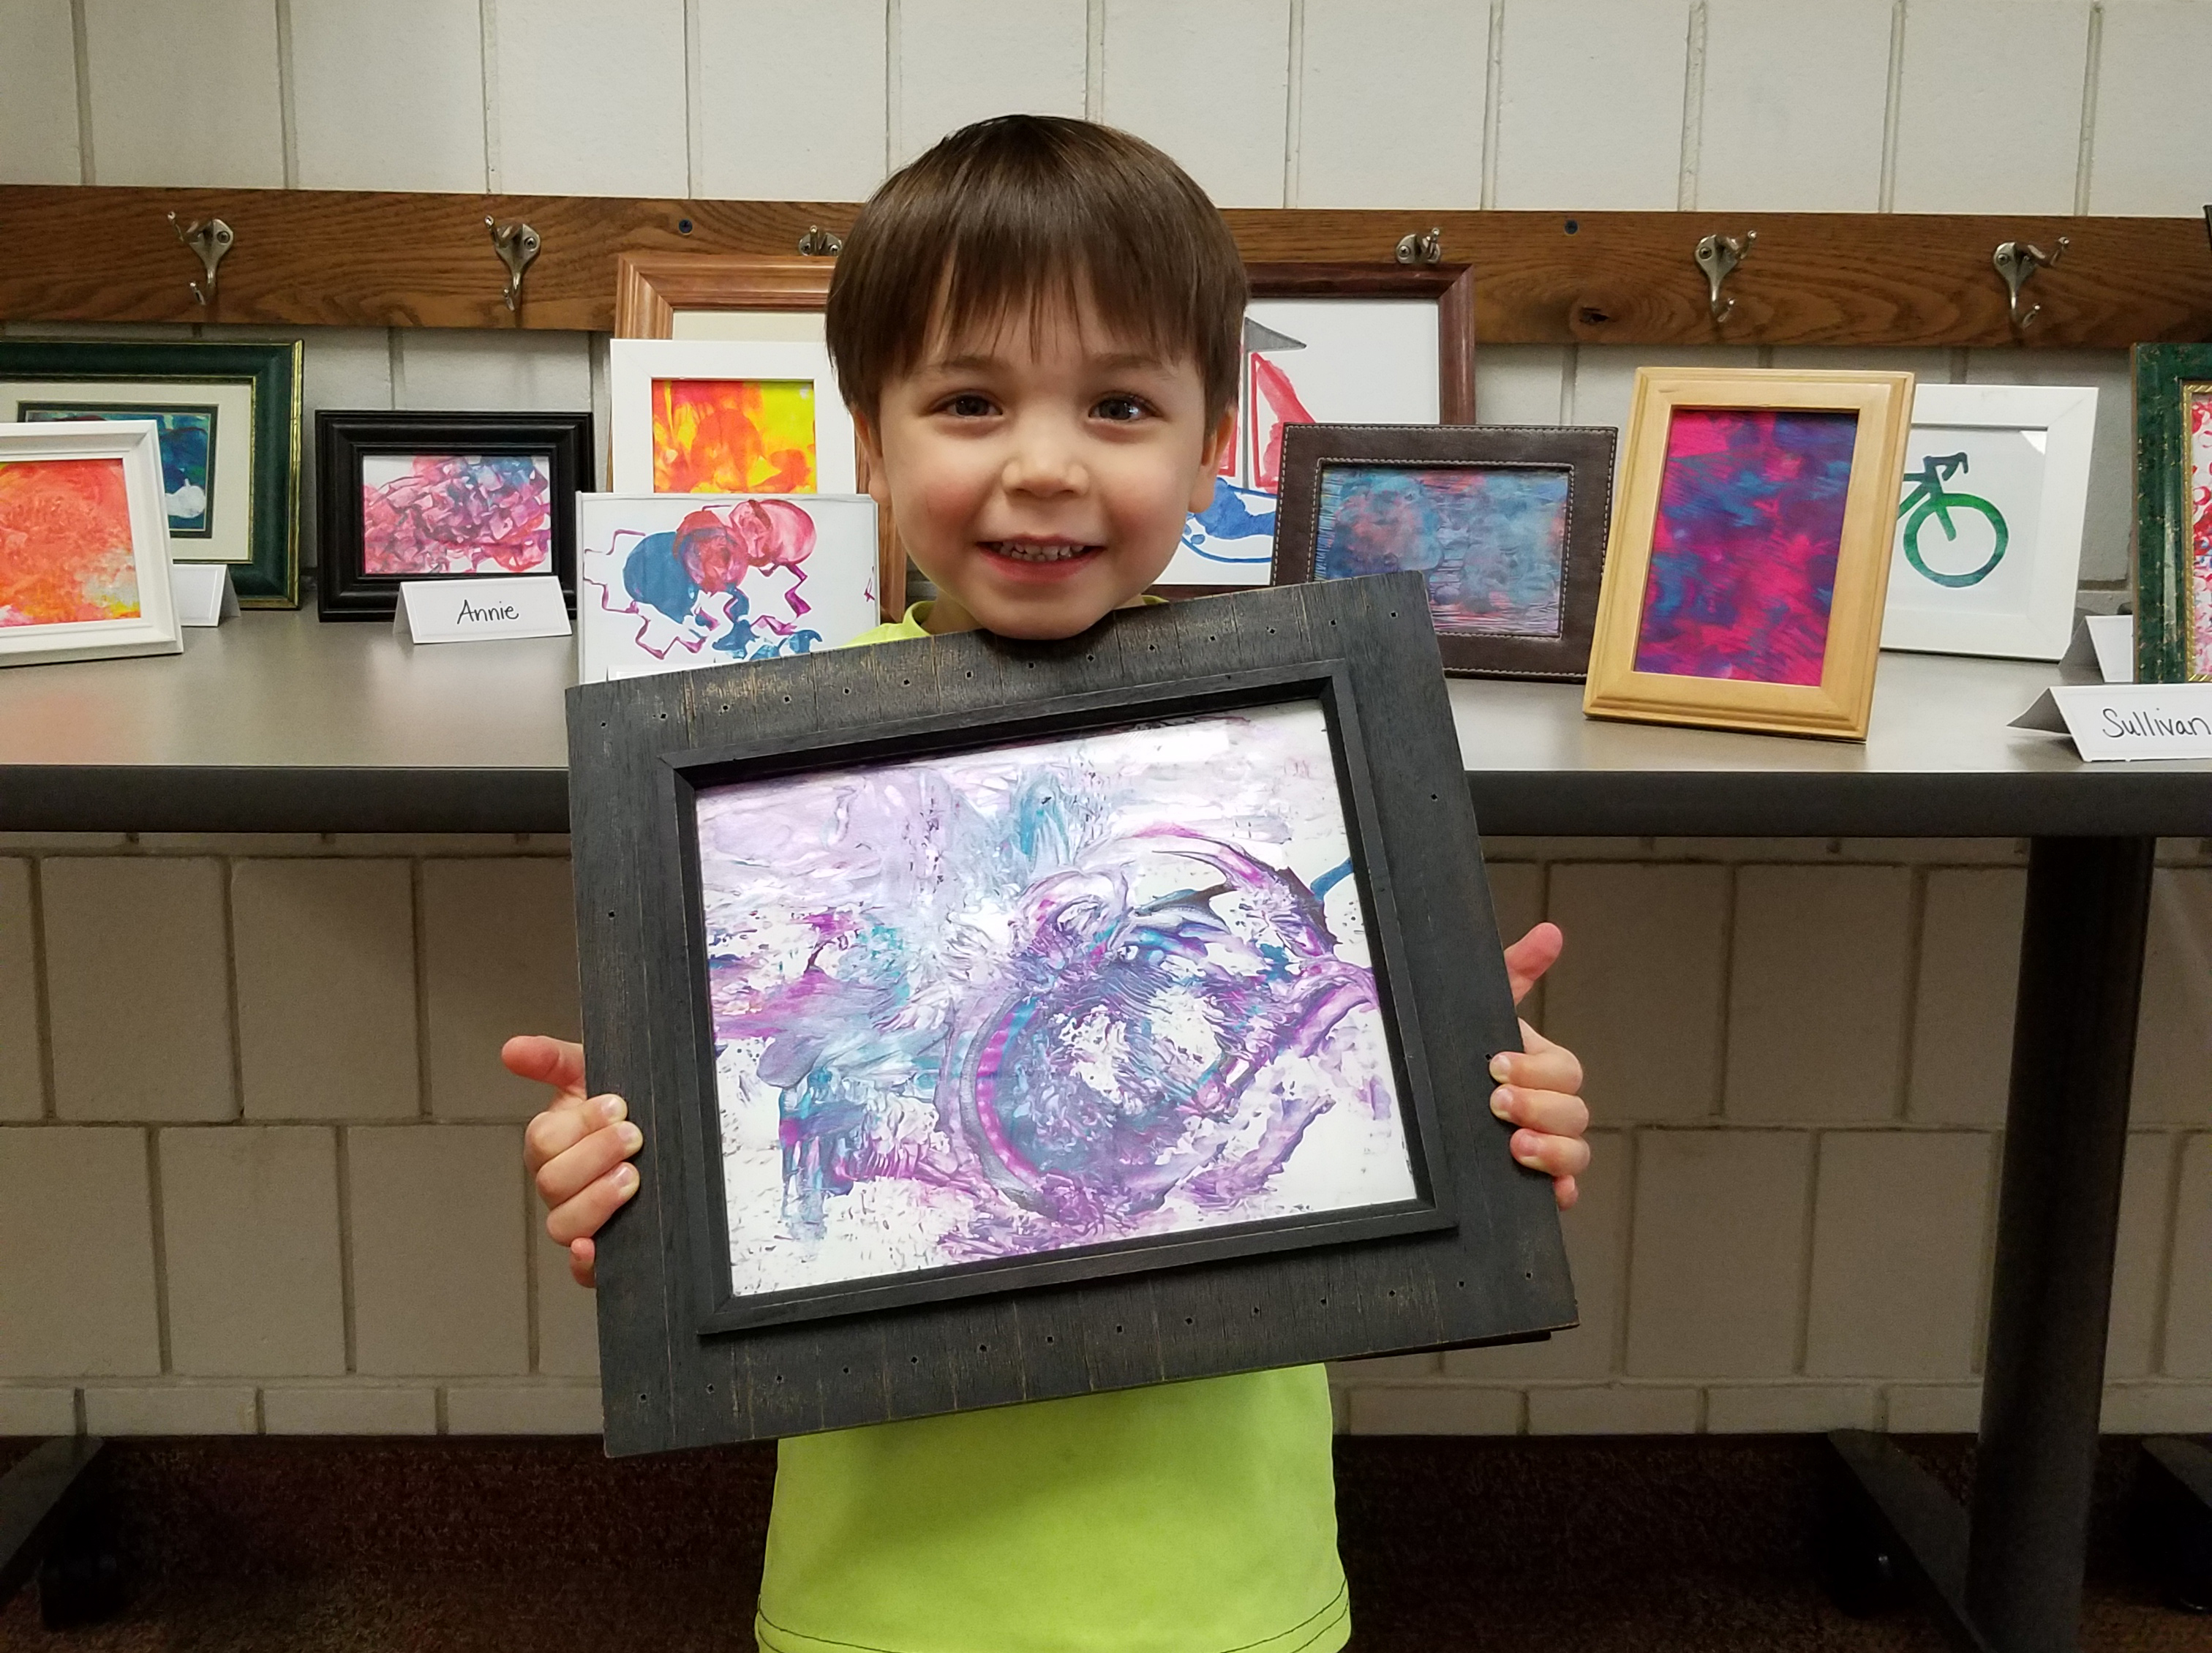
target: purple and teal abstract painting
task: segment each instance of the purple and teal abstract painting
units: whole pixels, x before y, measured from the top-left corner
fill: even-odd
[[[1426,580],[1432,620],[1439,633],[1556,638],[1559,634],[1568,514],[1569,472],[1565,469],[1443,468],[1332,465],[1322,470],[1314,574],[1323,580],[1394,571],[1419,571]]]
[[[1673,415],[1634,661],[1638,672],[1807,685],[1820,683],[1858,416],[1853,411],[1677,408]]]
[[[1406,1201],[1417,1195],[1322,708],[1305,702],[848,769],[736,783],[700,793],[696,814],[734,1292],[741,1297]]]

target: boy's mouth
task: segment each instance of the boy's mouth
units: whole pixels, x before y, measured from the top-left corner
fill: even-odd
[[[1026,563],[1053,563],[1068,561],[1103,550],[1103,546],[1074,542],[1055,541],[1001,540],[980,542],[981,548],[995,555]]]

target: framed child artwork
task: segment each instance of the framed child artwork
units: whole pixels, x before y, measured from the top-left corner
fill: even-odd
[[[1808,370],[1639,368],[1624,448],[1583,704],[1589,715],[1863,740],[1870,710],[1914,385],[1911,374]]]
[[[775,658],[842,644],[878,624],[875,502],[865,495],[584,495],[577,507],[582,553],[578,615],[579,681],[586,683]]]
[[[2136,346],[2133,361],[2136,446],[2136,681],[2146,683],[2212,682],[2212,344],[2150,344]]]
[[[2063,654],[2072,635],[2097,397],[2094,387],[1919,384],[1916,391],[1881,639],[1884,648],[2055,660]]]
[[[170,559],[159,421],[100,420],[0,424],[0,665],[181,652],[181,635],[170,585]]]
[[[1237,432],[1215,481],[1212,503],[1188,519],[1181,544],[1158,584],[1178,591],[1217,590],[1270,582],[1285,429],[1312,422],[1346,425],[1474,423],[1473,270],[1467,265],[1332,264],[1253,264],[1249,270],[1253,296],[1245,315]]]
[[[1587,665],[1606,546],[1615,435],[1612,428],[1308,425],[1288,426],[1281,441],[1281,500],[1273,544],[1273,581],[1281,584],[1407,569],[1423,575],[1444,668],[1449,674],[1582,679]]]
[[[299,601],[297,509],[301,440],[301,416],[304,346],[296,342],[234,343],[194,341],[74,341],[0,340],[0,422],[152,421],[160,429],[162,500],[173,560],[225,563],[243,606],[295,608]]]
[[[576,591],[576,496],[592,483],[592,416],[588,413],[324,411],[316,419],[319,509],[319,618],[391,620],[403,581],[554,574],[573,605]]]
[[[826,345],[806,341],[616,340],[611,344],[612,490],[618,493],[700,493],[850,494],[859,491],[854,427],[836,386]]]
[[[580,685],[569,692],[574,848],[591,1087],[623,1093],[645,1129],[639,1190],[597,1240],[606,1447],[617,1454],[797,1433],[1335,1358],[1528,1338],[1571,1324],[1575,1310],[1547,1179],[1517,1166],[1486,1101],[1488,1059],[1518,1037],[1422,580],[1397,574],[1121,611],[1073,640],[1025,643],[974,632],[691,675]]]

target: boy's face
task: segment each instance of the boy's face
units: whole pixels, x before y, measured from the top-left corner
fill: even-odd
[[[1060,638],[1083,632],[1109,611],[1133,602],[1162,572],[1176,550],[1186,516],[1210,502],[1214,471],[1234,428],[1234,410],[1210,422],[1196,363],[1162,361],[1109,335],[1086,305],[1079,314],[1047,311],[1033,331],[1028,314],[1012,314],[993,336],[935,339],[915,369],[886,384],[873,418],[855,416],[871,458],[871,495],[892,515],[905,550],[942,594],[929,615],[933,632],[979,626],[1012,638]]]

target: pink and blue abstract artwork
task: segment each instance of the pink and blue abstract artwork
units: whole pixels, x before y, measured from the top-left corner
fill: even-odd
[[[1315,556],[1315,577],[1331,579],[1396,571],[1419,571],[1426,580],[1431,618],[1440,634],[1558,637],[1565,576],[1570,474],[1565,468],[1437,467],[1328,465],[1321,471]]]
[[[1677,408],[1673,414],[1638,636],[1634,668],[1640,672],[1810,686],[1821,682],[1858,416],[1850,410]]]
[[[1419,1197],[1323,711],[1314,701],[703,788],[695,814],[733,1291],[745,1297],[1410,1202]]]

